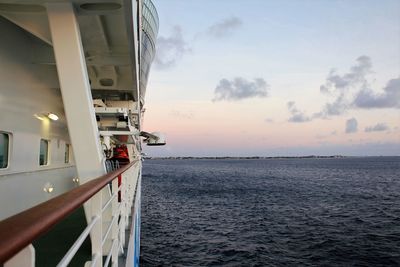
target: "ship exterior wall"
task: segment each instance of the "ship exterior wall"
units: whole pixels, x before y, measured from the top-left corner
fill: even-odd
[[[62,193],[74,186],[73,179],[77,176],[71,146],[68,161],[66,164],[65,155],[66,145],[70,143],[55,66],[50,64],[36,64],[33,59],[35,54],[36,48],[47,45],[2,17],[0,17],[0,31],[3,37],[0,46],[0,132],[9,135],[9,156],[7,168],[0,168],[0,220]],[[47,140],[49,145],[49,161],[47,165],[39,166],[40,139]],[[59,115],[59,121],[52,121],[45,116],[50,112]],[[52,188],[51,192],[44,192],[45,187]]]

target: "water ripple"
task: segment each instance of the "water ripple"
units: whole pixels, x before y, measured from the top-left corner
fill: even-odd
[[[142,202],[141,266],[400,266],[400,157],[378,157],[378,158],[313,159],[251,160],[149,160],[144,163]]]

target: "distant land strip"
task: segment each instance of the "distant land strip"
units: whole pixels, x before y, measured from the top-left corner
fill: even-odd
[[[158,159],[156,160],[163,159],[161,160],[168,159],[181,160],[202,159],[213,159],[217,160],[222,159],[250,159],[248,160],[255,159],[308,159],[312,158],[321,159],[344,158],[348,158],[349,156],[336,155],[326,156],[310,155],[306,155],[308,156],[271,156],[267,157],[257,156],[249,156],[237,157],[227,156],[213,157],[209,156],[205,157],[179,156],[175,157],[169,156],[171,157],[155,157],[145,156],[142,158],[147,159]]]

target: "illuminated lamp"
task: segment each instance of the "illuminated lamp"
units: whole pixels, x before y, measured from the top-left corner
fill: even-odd
[[[47,116],[48,118],[54,121],[57,121],[59,118],[56,114],[52,113],[48,113]]]

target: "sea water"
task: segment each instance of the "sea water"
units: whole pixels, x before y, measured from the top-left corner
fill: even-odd
[[[142,186],[141,266],[400,266],[400,157],[366,157],[362,158],[317,159],[205,160],[148,160],[144,162]]]

